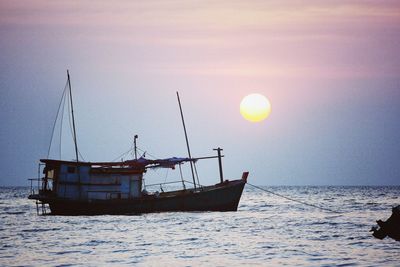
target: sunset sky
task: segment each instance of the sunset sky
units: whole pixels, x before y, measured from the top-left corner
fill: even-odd
[[[47,156],[52,126],[66,79],[66,70],[70,69],[77,128],[79,148],[86,161],[111,161],[131,147],[134,135],[139,134],[139,147],[158,157],[186,156],[186,147],[175,92],[180,91],[193,157],[215,155],[212,149],[221,146],[224,150],[224,174],[227,179],[240,178],[242,171],[250,171],[249,182],[261,185],[400,185],[400,1],[122,1],[0,1],[0,120],[1,170],[0,185],[27,185],[26,179],[36,177],[38,160]],[[258,123],[247,122],[238,111],[242,98],[251,93],[263,94],[270,100],[273,110],[267,119]],[[205,184],[218,182],[217,160],[198,163],[200,179]],[[68,140],[64,140],[63,159],[73,159],[74,155]],[[165,181],[166,170],[148,173],[150,179]],[[168,173],[169,181],[179,177],[177,171]]]

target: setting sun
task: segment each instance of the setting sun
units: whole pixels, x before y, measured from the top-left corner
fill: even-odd
[[[240,104],[240,112],[245,119],[250,121],[253,122],[259,122],[267,118],[269,115],[271,111],[271,105],[269,100],[264,96],[260,94],[251,94],[243,98],[243,99]]]

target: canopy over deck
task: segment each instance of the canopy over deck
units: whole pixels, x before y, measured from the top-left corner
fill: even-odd
[[[181,158],[175,157],[163,159],[156,159],[152,160],[148,159],[142,157],[136,160],[131,160],[116,162],[88,162],[78,161],[80,162],[73,161],[69,161],[49,159],[40,159],[40,162],[51,165],[58,165],[63,164],[76,165],[98,167],[107,167],[111,168],[113,167],[124,168],[122,167],[138,169],[155,168],[174,168],[176,164],[181,164],[185,162],[195,162],[200,159],[217,158],[214,156],[210,157],[192,158]]]

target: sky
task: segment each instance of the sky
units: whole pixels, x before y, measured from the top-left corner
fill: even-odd
[[[223,163],[225,179],[239,179],[243,171],[250,171],[249,182],[259,185],[400,185],[400,1],[394,1],[176,1],[18,1],[0,0],[0,170],[0,186],[27,185],[27,179],[37,177],[37,165],[40,158],[46,158],[55,116],[66,81],[66,69],[70,70],[79,150],[86,161],[112,161],[131,148],[134,134],[139,134],[138,145],[151,157],[186,157],[187,153],[175,91],[180,93],[193,157],[216,155],[212,148],[223,147]],[[250,93],[264,94],[270,101],[273,110],[267,119],[259,123],[245,121],[239,111],[240,100]],[[197,164],[201,183],[208,184],[219,182],[217,160],[205,160]],[[177,171],[157,170],[146,173],[146,182],[170,181],[179,179]],[[62,139],[62,159],[74,159],[71,140],[65,132]],[[49,157],[60,158],[56,140]]]

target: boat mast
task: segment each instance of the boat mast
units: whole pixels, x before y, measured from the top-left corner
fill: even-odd
[[[69,90],[70,98],[71,111],[72,117],[73,131],[73,135],[75,147],[76,160],[77,164],[79,162],[78,153],[77,143],[76,134],[75,121],[74,116],[73,103],[72,94],[70,78],[69,72],[67,69],[67,74]]]
[[[185,124],[183,113],[179,96],[179,94],[180,93],[176,92],[179,106],[180,110],[181,117],[184,130],[184,131],[186,142],[189,158],[190,159],[192,159],[190,150],[188,138],[186,129]],[[190,160],[190,164],[193,181],[194,187],[196,190],[196,184],[194,172],[193,166],[193,162],[191,161]]]

